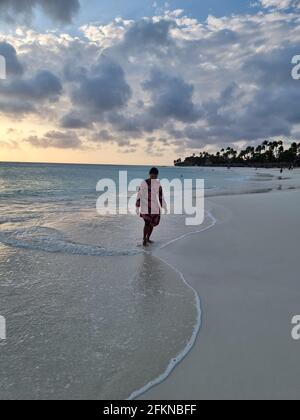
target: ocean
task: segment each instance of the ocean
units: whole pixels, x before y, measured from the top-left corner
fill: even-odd
[[[99,194],[96,190],[97,181],[104,178],[117,180],[119,171],[128,171],[128,179],[146,178],[150,167],[137,166],[30,164],[0,163],[0,315],[5,317],[7,325],[7,339],[0,342],[0,399],[126,399],[135,398],[147,389],[165,379],[172,370],[185,356],[194,344],[201,326],[201,309],[200,298],[186,280],[178,267],[173,267],[159,257],[159,249],[187,235],[202,232],[217,225],[217,221],[207,208],[202,227],[186,227],[183,216],[173,215],[163,216],[161,224],[154,235],[155,245],[145,252],[141,245],[143,224],[140,218],[130,215],[99,215],[95,209]],[[270,190],[296,188],[289,181],[289,177],[280,177],[278,171],[257,171],[250,169],[182,168],[162,167],[159,178],[204,179],[207,201],[216,195],[265,192]]]

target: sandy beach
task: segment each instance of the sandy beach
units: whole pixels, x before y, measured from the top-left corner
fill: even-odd
[[[300,371],[299,358],[300,342],[294,341],[291,336],[291,321],[293,316],[300,313],[299,260],[299,233],[298,226],[300,202],[300,195],[298,191],[290,191],[211,198],[206,205],[219,221],[215,227],[198,235],[188,237],[160,251],[160,256],[181,271],[190,285],[197,291],[201,299],[202,312],[202,326],[196,344],[188,355],[166,380],[143,395],[139,399],[158,400],[247,399],[298,399],[300,391]]]

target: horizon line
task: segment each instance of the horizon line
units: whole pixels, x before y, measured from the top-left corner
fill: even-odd
[[[69,162],[43,162],[21,161],[1,161],[0,159],[0,165],[3,164],[16,164],[47,165],[71,165],[96,166],[146,166],[150,166],[167,167],[171,167],[174,165],[160,164],[154,164],[156,163],[150,164],[131,164],[123,163],[125,164],[117,163],[91,163]]]

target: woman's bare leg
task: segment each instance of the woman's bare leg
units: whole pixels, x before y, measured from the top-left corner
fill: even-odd
[[[148,245],[148,241],[149,229],[151,226],[149,224],[145,223],[144,230],[143,246],[147,246]]]
[[[153,232],[153,228],[154,230],[153,226],[150,225],[148,231],[147,240],[149,244],[150,242],[150,244],[154,242],[150,240],[150,238]]]

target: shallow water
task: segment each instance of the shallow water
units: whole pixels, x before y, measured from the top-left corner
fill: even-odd
[[[176,357],[185,346],[193,328],[197,310],[192,292],[188,290],[176,273],[156,258],[150,255],[110,258],[41,253],[14,249],[1,246],[0,253],[1,269],[1,312],[8,322],[7,341],[0,344],[1,355],[0,359],[1,371],[0,383],[1,399],[123,399],[155,378],[166,368],[171,358]]]
[[[142,221],[135,216],[99,216],[96,212],[96,184],[99,178],[117,178],[118,171],[125,167],[70,165],[26,165],[0,164],[0,314],[7,319],[7,340],[0,342],[0,399],[125,399],[159,378],[163,378],[191,346],[200,325],[200,307],[195,292],[186,284],[180,272],[159,259],[159,248],[186,234],[214,226],[213,220],[208,214],[202,226],[186,228],[183,216],[164,216],[159,229],[155,233],[156,244],[145,253],[141,246]],[[258,172],[251,170],[234,170],[190,168],[162,168],[162,177],[206,178],[206,195],[230,194],[277,189],[299,188],[299,173],[281,180],[276,171]],[[148,168],[130,167],[129,178],[143,177]]]

